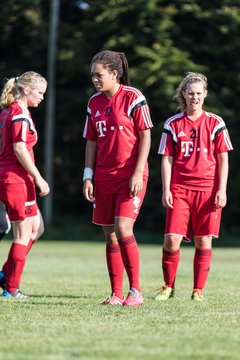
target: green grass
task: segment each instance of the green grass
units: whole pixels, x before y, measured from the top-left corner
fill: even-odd
[[[109,359],[124,360],[147,359],[200,360],[234,360],[240,358],[240,268],[239,264],[240,250],[236,248],[214,249],[212,266],[205,292],[205,301],[201,303],[191,302],[193,248],[182,246],[181,259],[177,280],[175,298],[163,303],[155,302],[153,290],[162,285],[161,264],[161,246],[140,245],[141,259],[141,280],[146,304],[139,308],[111,307],[97,305],[110,292],[105,262],[105,247],[103,243],[76,242],[55,242],[39,241],[29,256],[21,284],[22,291],[32,295],[26,300],[0,298],[0,359],[9,360],[68,360],[72,359],[105,360]],[[1,262],[5,259],[10,243],[6,241],[0,244]],[[125,280],[125,291],[127,291],[127,280]]]

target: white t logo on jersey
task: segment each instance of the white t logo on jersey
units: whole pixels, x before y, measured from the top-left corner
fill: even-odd
[[[194,143],[191,141],[185,141],[181,142],[181,152],[184,152],[184,156],[187,157],[191,156],[190,155],[190,151],[191,152],[193,151],[193,147]]]
[[[103,137],[105,136],[104,134],[104,130],[106,133],[107,129],[106,126],[106,122],[107,121],[104,120],[96,122],[96,127],[99,133],[99,137]]]

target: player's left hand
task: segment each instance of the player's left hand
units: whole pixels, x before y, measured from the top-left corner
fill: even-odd
[[[227,198],[226,191],[217,190],[219,191],[216,193],[215,200],[215,204],[217,208],[223,208],[225,207],[227,202]]]

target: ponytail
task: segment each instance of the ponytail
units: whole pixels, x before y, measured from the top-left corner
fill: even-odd
[[[33,89],[36,84],[36,83],[43,82],[47,84],[47,82],[45,78],[39,74],[35,72],[31,71],[29,71],[24,73],[21,76],[13,78],[7,79],[2,92],[0,102],[0,106],[1,108],[5,108],[7,107],[13,102],[20,98],[23,94],[23,89],[27,86]]]
[[[128,63],[127,59],[124,53],[120,52],[117,54],[119,54],[122,64],[122,75],[119,80],[120,80],[120,83],[124,84],[122,85],[126,85],[130,86],[131,85],[129,76]]]

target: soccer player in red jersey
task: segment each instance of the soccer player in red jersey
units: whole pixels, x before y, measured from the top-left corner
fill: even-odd
[[[173,296],[176,275],[180,257],[180,245],[183,240],[189,241],[193,235],[195,245],[194,268],[194,280],[192,296],[193,300],[203,300],[203,291],[209,272],[212,255],[212,239],[218,238],[222,209],[226,204],[227,198],[226,193],[228,173],[228,151],[232,150],[232,146],[226,126],[222,118],[214,114],[203,110],[204,101],[207,95],[207,79],[203,74],[189,72],[177,88],[176,98],[180,106],[181,112],[171,117],[165,122],[158,152],[162,155],[162,186],[163,190],[162,201],[163,205],[166,209],[166,222],[162,260],[162,266],[165,285],[159,289],[156,300],[167,300]]]
[[[139,275],[140,268],[138,246],[133,231],[134,223],[138,215],[145,195],[148,177],[148,167],[147,160],[150,148],[151,137],[150,132],[152,124],[146,99],[140,91],[130,86],[127,59],[123,53],[107,50],[96,54],[93,58],[91,64],[91,75],[93,83],[97,91],[90,99],[88,104],[86,121],[83,136],[87,140],[86,149],[83,192],[86,199],[93,202],[93,223],[101,225],[106,239],[106,257],[111,286],[111,296],[101,304],[110,305],[138,306],[143,304],[143,298],[140,286]],[[130,289],[125,301],[123,294],[123,283],[124,267],[128,276]],[[92,181],[94,171],[94,188]]]
[[[36,202],[36,198],[35,183],[40,190],[39,196],[46,196],[49,192],[49,187],[46,181],[42,177],[35,164],[34,157],[33,148],[37,141],[37,132],[28,107],[37,107],[43,99],[47,87],[47,83],[44,77],[34,72],[30,71],[24,73],[18,77],[9,79],[6,83],[2,91],[0,104],[3,109],[0,115],[0,200],[5,206],[10,220],[12,224],[14,239],[7,260],[0,273],[0,285],[4,290],[2,296],[9,297],[23,298],[26,297],[19,289],[22,274],[26,260],[26,256],[33,244],[44,231],[44,227],[42,217]]]

